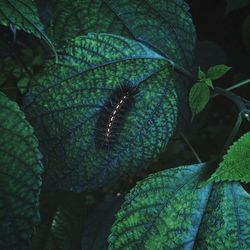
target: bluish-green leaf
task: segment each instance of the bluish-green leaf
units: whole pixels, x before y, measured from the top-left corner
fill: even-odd
[[[248,183],[250,182],[250,132],[249,132],[245,134],[237,141],[230,147],[222,162],[220,163],[219,167],[209,180],[214,181],[240,181]]]
[[[165,170],[151,175],[146,179],[138,183],[126,197],[121,209],[118,213],[109,238],[109,249],[146,249],[150,250],[165,249],[212,249],[216,250],[225,249],[249,249],[250,245],[250,196],[239,184],[234,182],[230,183],[199,185],[205,176],[207,164],[200,164]]]
[[[45,175],[45,188],[62,189],[76,191],[81,191],[100,187],[133,173],[145,164],[146,166],[159,155],[166,146],[176,124],[177,112],[177,103],[174,83],[175,73],[168,61],[140,43],[114,35],[100,34],[90,34],[86,36],[77,38],[73,40],[59,52],[60,65],[50,62],[44,70],[33,79],[31,92],[27,97],[25,110],[31,122],[37,131],[37,135],[41,142],[41,148],[47,163],[47,169]],[[99,150],[95,144],[94,134],[100,109],[116,88],[128,82],[139,87],[139,93],[135,97],[134,108],[127,114],[116,144],[109,150]]]
[[[33,0],[0,0],[0,24],[7,26],[13,25],[15,28],[23,30],[28,33],[30,33],[39,38],[44,40],[51,48],[54,52],[56,54],[54,46],[46,34],[43,25],[40,20],[39,17],[36,5]]]
[[[19,108],[17,104],[8,99],[5,95],[0,92],[0,180],[0,249],[29,249],[32,235],[34,230],[34,226],[38,223],[39,219],[38,205],[41,182],[41,175],[43,168],[40,161],[41,155],[38,149],[38,143],[36,137],[34,136],[32,127],[28,124],[23,113]]]
[[[59,45],[63,44],[66,39],[74,37],[81,34],[86,34],[90,32],[105,32],[124,36],[135,39],[148,45],[161,54],[189,70],[193,63],[193,51],[196,38],[194,26],[189,12],[189,8],[183,0],[118,0],[114,1],[104,0],[89,0],[73,1],[57,0],[53,10],[52,26],[50,29],[50,34],[57,41]]]

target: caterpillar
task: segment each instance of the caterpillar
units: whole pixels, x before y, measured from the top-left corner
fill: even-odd
[[[135,102],[135,97],[138,92],[138,87],[133,85],[130,83],[126,83],[114,89],[101,108],[98,115],[95,131],[95,144],[98,149],[111,149],[117,141],[120,133],[123,127],[125,119],[127,115],[133,106]]]

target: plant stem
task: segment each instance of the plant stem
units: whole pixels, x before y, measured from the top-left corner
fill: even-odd
[[[239,110],[239,112],[240,112],[246,109],[246,107],[243,101],[243,100],[244,99],[239,96],[227,90],[221,88],[215,87],[214,89],[216,93],[217,93],[226,97],[232,101],[236,104]]]
[[[236,135],[237,134],[242,123],[242,115],[241,111],[238,115],[237,121],[236,122],[228,138],[227,139],[222,151],[221,152],[219,156],[219,158],[222,158],[223,156],[227,151],[227,150],[229,147],[233,142]]]
[[[250,83],[250,79],[246,79],[248,80],[245,80],[236,84],[233,85],[225,89],[226,91],[230,91],[243,86],[249,83]],[[220,95],[216,93],[212,95],[211,94],[211,99]]]
[[[246,80],[233,85],[230,87],[226,88],[226,90],[230,91],[234,89],[238,88],[247,84],[250,83],[250,79],[248,79]]]
[[[199,163],[203,163],[202,162],[199,156],[189,141],[185,135],[181,132],[179,132],[181,136],[191,151]]]

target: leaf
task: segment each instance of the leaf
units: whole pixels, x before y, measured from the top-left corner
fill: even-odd
[[[34,136],[32,127],[26,122],[24,115],[17,105],[8,99],[4,94],[0,93],[0,153],[0,241],[0,249],[29,249],[34,227],[39,221],[39,216],[38,205],[41,182],[41,175],[43,168],[40,160],[42,156],[38,150],[38,143],[36,137]]]
[[[242,31],[243,41],[248,52],[250,55],[250,31],[249,33],[250,27],[250,15],[248,15],[245,19],[243,24]]]
[[[239,181],[249,183],[250,181],[250,132],[249,132],[245,134],[237,141],[230,147],[226,155],[224,155],[223,160],[220,164],[219,167],[213,175],[211,176],[210,181],[216,181],[214,182],[223,181]]]
[[[7,26],[14,25],[18,29],[24,30],[25,32],[30,33],[39,38],[44,40],[50,47],[53,51],[55,55],[57,55],[53,44],[45,33],[43,25],[40,20],[39,17],[36,5],[35,5],[34,1],[30,0],[0,0],[0,24]]]
[[[195,83],[192,87],[189,94],[189,104],[192,112],[192,116],[193,118],[204,109],[207,104],[209,100],[210,93],[209,88],[205,81],[200,81],[196,83]]]
[[[198,78],[201,79],[202,79],[206,78],[206,74],[202,71],[200,67],[198,69]]]
[[[103,250],[108,249],[108,238],[110,231],[112,225],[115,219],[115,215],[119,210],[121,205],[124,200],[124,197],[113,197],[106,201],[101,203],[101,205],[96,208],[91,214],[86,216],[84,219],[83,235],[82,242],[82,249],[87,250]]]
[[[225,74],[232,68],[225,65],[221,64],[223,65],[216,65],[209,68],[207,73],[207,77],[211,79],[211,80],[215,80],[220,78]]]
[[[53,10],[52,26],[49,32],[54,39],[61,45],[68,39],[81,34],[87,34],[90,32],[105,32],[124,36],[135,39],[148,45],[157,52],[189,70],[193,63],[193,51],[196,38],[194,26],[190,15],[188,11],[189,9],[188,5],[182,0],[118,0],[114,1],[108,0],[91,0],[73,1],[58,0]]]
[[[211,79],[204,79],[204,83],[209,87],[213,88],[213,83]]]
[[[232,0],[227,0],[227,3],[226,14],[229,14],[231,12],[242,8],[245,7],[250,4],[250,0],[236,0],[238,1]]]
[[[211,184],[201,187],[200,183],[206,173],[207,166],[205,163],[165,170],[151,175],[146,179],[138,183],[125,198],[125,202],[116,217],[116,220],[112,227],[111,234],[109,238],[109,249],[200,249],[248,249],[250,245],[250,195],[237,183],[231,183]]]
[[[174,73],[168,61],[140,43],[117,36],[105,34],[89,34],[88,36],[76,38],[59,52],[60,65],[50,61],[47,67],[33,79],[31,92],[27,97],[25,110],[29,119],[36,130],[47,165],[47,169],[44,181],[45,188],[76,191],[92,190],[104,186],[134,173],[145,163],[146,165],[156,158],[165,147],[175,127],[177,115],[177,104],[174,83]],[[116,144],[109,150],[100,149],[96,147],[95,134],[96,125],[100,110],[115,89],[126,83],[130,83],[134,85],[139,85],[139,92],[135,97],[134,107],[126,116]]]
[[[21,94],[23,94],[27,92],[29,83],[30,82],[30,78],[27,76],[25,76],[21,78],[17,83],[18,88]]]

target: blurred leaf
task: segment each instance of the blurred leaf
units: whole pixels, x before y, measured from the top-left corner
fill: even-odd
[[[196,83],[192,86],[192,87],[189,94],[189,104],[192,112],[192,116],[193,118],[204,109],[207,104],[209,100],[210,95],[210,91],[208,86],[206,83],[206,81],[200,81]]]
[[[183,0],[145,0],[141,1],[135,0],[118,0],[114,1],[108,0],[87,0],[77,1],[57,0],[52,11],[52,24],[49,31],[52,37],[56,40],[59,45],[63,44],[66,39],[73,38],[81,34],[87,34],[90,32],[103,32],[115,34],[135,39],[148,45],[157,52],[189,70],[193,63],[193,51],[196,38],[195,31],[191,16],[188,11],[189,9],[188,5]]]
[[[227,64],[228,62],[228,58],[224,50],[217,44],[213,42],[204,40],[206,41],[197,41],[196,47],[195,50],[195,61],[196,65],[201,67],[204,70],[208,70],[211,66],[221,64]]]
[[[38,14],[37,8],[35,3],[31,0],[0,0],[0,24],[7,26],[14,25],[18,29],[24,30],[25,32],[30,33],[39,38],[44,40],[51,48],[56,55],[54,46],[46,34],[43,25],[40,20]]]
[[[94,210],[91,214],[87,215],[84,219],[83,233],[82,244],[82,250],[103,250],[108,249],[108,238],[110,231],[112,225],[115,219],[115,215],[119,210],[121,205],[124,200],[124,196],[115,196],[104,202]]]
[[[38,143],[36,137],[34,136],[32,127],[26,122],[24,115],[16,103],[9,100],[4,94],[0,93],[0,153],[0,241],[0,249],[30,249],[31,236],[33,235],[34,226],[39,222],[38,201],[41,183],[41,175],[43,168],[40,160],[42,156],[38,150]]]
[[[229,14],[231,12],[239,9],[245,7],[250,4],[250,0],[227,0],[227,3],[226,14]]]
[[[242,30],[243,34],[242,32],[243,37],[243,41],[247,50],[248,50],[249,55],[250,53],[250,15],[248,15],[245,19],[243,25],[243,32]]]
[[[81,191],[99,188],[132,174],[138,170],[143,163],[148,164],[157,157],[165,147],[172,133],[176,123],[177,109],[176,94],[174,84],[174,72],[168,60],[160,56],[138,42],[114,35],[104,34],[90,34],[84,37],[79,37],[69,42],[59,53],[60,65],[50,61],[47,66],[33,79],[31,91],[27,97],[25,110],[31,122],[35,127],[41,145],[41,149],[47,161],[47,170],[44,177],[45,187],[51,189],[61,189],[73,191]],[[126,83],[130,83],[134,86],[139,86],[139,93],[134,97],[135,101],[132,109],[125,117],[122,129],[114,146],[108,150],[100,149],[96,146],[95,133],[96,125],[100,110],[115,89]]]
[[[232,68],[225,65],[221,64],[223,65],[216,65],[209,68],[207,73],[207,77],[211,79],[211,80],[215,80],[220,78],[225,74]]]
[[[25,76],[21,78],[17,83],[18,88],[21,94],[23,94],[27,92],[30,80],[30,78],[26,76]]]
[[[8,74],[2,71],[1,70],[0,77],[0,88],[3,84],[4,86],[4,84],[8,78]]]
[[[116,220],[112,227],[111,234],[109,238],[109,249],[205,249],[249,249],[250,243],[250,195],[237,183],[228,183],[200,185],[205,175],[206,177],[207,164],[198,164],[165,170],[151,175],[147,178],[136,185],[125,198],[125,202],[116,217]]]
[[[212,181],[240,181],[248,183],[250,182],[250,132],[249,132],[245,134],[237,141],[230,147],[222,162],[221,162],[219,167],[209,180]]]

